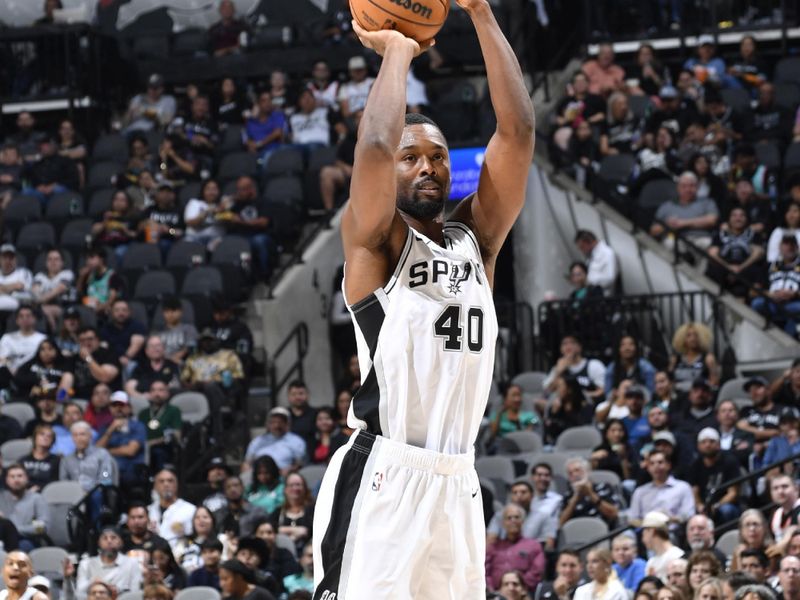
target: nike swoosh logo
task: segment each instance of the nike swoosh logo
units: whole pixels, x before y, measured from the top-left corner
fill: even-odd
[[[480,490],[476,490],[476,491],[472,493],[472,496],[473,498],[476,497],[479,491]]]

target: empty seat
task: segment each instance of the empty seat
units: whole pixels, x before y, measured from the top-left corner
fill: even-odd
[[[291,175],[298,175],[302,173],[304,169],[303,156],[299,149],[291,147],[283,147],[273,152],[268,158],[263,169],[264,177],[269,178]]]
[[[203,56],[208,54],[208,36],[206,29],[193,28],[182,31],[175,35],[172,48],[172,53],[176,56]]]
[[[191,199],[199,198],[201,193],[202,183],[200,182],[192,181],[184,184],[178,192],[177,197],[178,205],[182,212],[186,205]]]
[[[299,177],[291,176],[281,176],[268,181],[263,195],[266,200],[270,202],[281,202],[296,205],[302,204],[304,198],[302,181]]]
[[[35,573],[40,574],[45,572],[50,573],[62,573],[64,559],[68,558],[68,553],[62,547],[48,546],[31,549],[29,556]]]
[[[630,179],[633,169],[636,164],[636,157],[630,154],[618,154],[604,157],[600,163],[600,167],[597,176],[609,182],[624,183]]]
[[[137,300],[130,300],[128,303],[132,319],[142,324],[145,328],[149,330],[149,322],[150,320],[148,315],[147,308],[143,303]]]
[[[589,480],[594,484],[605,483],[619,490],[621,484],[621,480],[618,474],[612,471],[598,469],[600,470],[592,470],[589,475]]]
[[[243,147],[242,135],[243,131],[243,127],[240,125],[228,125],[221,137],[217,150],[223,155],[241,151]]]
[[[544,381],[547,377],[547,373],[536,371],[531,371],[518,374],[512,379],[511,383],[520,387],[525,394],[539,395],[543,393],[544,389]]]
[[[96,162],[115,162],[120,163],[127,160],[128,156],[128,143],[124,136],[118,133],[114,133],[100,136],[95,143],[92,153],[92,159]]]
[[[133,45],[133,52],[136,58],[142,60],[157,60],[166,59],[169,55],[169,38],[165,35],[142,35],[134,38]]]
[[[325,147],[315,148],[310,154],[308,164],[308,171],[319,171],[325,166],[334,164],[336,161],[337,149],[334,145],[329,147]]]
[[[652,107],[652,102],[648,96],[633,95],[629,95],[628,98],[630,108],[635,118],[640,120],[646,117]]]
[[[3,466],[6,467],[17,462],[23,457],[29,454],[32,449],[32,441],[29,437],[24,439],[15,439],[7,441],[0,446],[0,457],[2,457]]]
[[[207,586],[192,586],[179,590],[173,600],[221,600],[221,594],[217,589]]]
[[[80,217],[84,215],[84,203],[81,195],[74,192],[63,192],[65,193],[54,194],[49,200],[45,212],[45,218],[51,221],[64,221],[68,219]]]
[[[788,82],[779,82],[775,84],[776,92],[775,98],[777,105],[788,110],[794,111],[800,103],[800,86],[798,83]]]
[[[776,170],[780,169],[781,163],[781,158],[780,149],[777,143],[773,142],[760,142],[755,145],[755,149],[758,162],[768,168]]]
[[[157,300],[166,295],[174,295],[176,292],[176,285],[174,276],[170,272],[162,270],[154,270],[143,273],[136,283],[135,289],[133,297],[137,299],[146,300]]]
[[[648,228],[652,222],[658,207],[663,203],[677,199],[677,188],[675,182],[669,179],[658,179],[647,182],[643,187],[636,201],[636,223],[641,227]]]
[[[33,407],[26,402],[12,402],[3,405],[1,410],[4,415],[14,418],[21,426],[24,429],[28,422],[35,418],[35,413]]]
[[[204,395],[198,392],[181,392],[171,398],[170,403],[174,406],[180,409],[182,418],[185,423],[195,424],[200,423],[208,417],[209,413],[208,401]]]
[[[181,295],[209,295],[215,293],[222,293],[224,289],[222,277],[218,269],[212,266],[200,266],[188,271],[182,285],[181,290]]]
[[[605,521],[596,517],[577,517],[569,520],[561,526],[558,539],[558,549],[574,548],[588,543],[607,534],[609,530]]]
[[[257,174],[257,167],[256,156],[248,152],[235,152],[224,156],[221,160],[217,174],[217,178],[222,184],[236,179],[241,176],[246,176],[255,177]]]
[[[787,150],[784,159],[784,169],[787,171],[798,169],[800,168],[800,142],[795,142],[790,145]]]
[[[298,472],[305,480],[308,488],[313,491],[321,481],[326,470],[326,465],[307,465],[299,470]]]
[[[541,436],[537,433],[532,431],[515,431],[504,435],[502,439],[513,444],[516,448],[518,453],[532,453],[542,451],[543,444]]]
[[[29,195],[19,194],[15,194],[6,207],[3,214],[5,225],[9,228],[13,229],[25,223],[40,220],[42,215],[41,206],[38,198]]]
[[[157,245],[143,242],[134,242],[129,245],[124,257],[122,264],[122,268],[126,270],[139,269],[143,270],[158,269],[161,267],[161,254]]]
[[[17,247],[19,251],[32,250],[40,250],[47,248],[54,247],[56,243],[56,235],[55,230],[52,224],[47,222],[26,223],[20,230],[17,236]]]
[[[90,167],[86,184],[87,189],[98,189],[115,185],[116,179],[119,174],[124,171],[124,166],[118,162],[114,161],[105,161],[94,164]]]
[[[774,78],[776,82],[792,82],[800,84],[800,57],[786,57],[779,60],[775,68],[775,74]]]
[[[494,482],[496,487],[499,481],[505,486],[510,486],[513,482],[515,478],[515,472],[513,464],[510,458],[505,456],[483,456],[476,459],[475,468],[479,477],[488,479]]]
[[[47,533],[54,545],[65,548],[69,546],[71,541],[69,534],[70,508],[81,501],[85,494],[84,490],[77,481],[56,481],[48,484],[41,491],[43,498],[48,504],[50,512],[50,525]]]
[[[211,259],[211,265],[233,264],[242,267],[243,259],[244,253],[249,257],[251,252],[250,241],[240,236],[232,235],[226,235],[214,250]]]
[[[183,240],[173,244],[170,248],[166,260],[165,266],[169,268],[174,267],[189,268],[204,263],[206,255],[206,250],[204,246],[198,242],[192,242]]]
[[[569,452],[579,450],[592,450],[602,443],[602,436],[594,426],[580,426],[567,429],[560,434],[556,440],[555,449],[561,452]]]
[[[739,535],[739,529],[735,529],[726,532],[719,537],[713,547],[718,550],[727,557],[731,557],[735,549],[740,544]]]
[[[78,219],[67,223],[62,231],[60,239],[60,243],[64,248],[72,250],[88,247],[91,240],[91,230],[93,222],[88,219]]]
[[[751,98],[749,93],[743,89],[730,88],[721,90],[721,94],[726,104],[739,113],[744,113],[749,111],[751,104]]]
[[[262,204],[263,213],[270,221],[272,235],[282,242],[289,242],[298,236],[303,222],[303,215],[299,206],[282,202],[277,202],[267,201]]]
[[[106,211],[110,210],[112,198],[116,190],[110,187],[104,187],[94,191],[91,196],[87,213],[88,216],[96,219],[102,216]]]

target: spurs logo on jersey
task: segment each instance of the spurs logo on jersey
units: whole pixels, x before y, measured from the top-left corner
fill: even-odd
[[[492,375],[497,324],[493,301],[475,236],[463,223],[449,222],[444,225],[444,245],[440,246],[415,230],[410,230],[399,262],[388,284],[350,308],[355,326],[363,383],[353,401],[349,418],[351,425],[398,441],[448,454],[466,453],[473,447],[487,400]]]

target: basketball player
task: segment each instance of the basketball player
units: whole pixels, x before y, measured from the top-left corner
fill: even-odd
[[[19,551],[12,551],[7,554],[4,562],[2,576],[7,589],[0,591],[0,600],[48,600],[48,596],[42,592],[33,587],[28,587],[28,582],[33,576],[33,569],[31,561],[29,557],[26,553]]]
[[[384,57],[361,121],[348,203],[343,213],[342,233],[346,263],[343,291],[355,325],[363,383],[352,402],[347,422],[357,431],[333,457],[319,493],[314,522],[315,600],[477,599],[485,597],[483,512],[478,478],[474,469],[473,449],[492,380],[497,322],[491,295],[496,256],[523,205],[533,146],[534,114],[516,58],[496,22],[486,0],[456,0],[473,21],[485,60],[498,127],[487,148],[477,192],[461,202],[446,222],[443,211],[451,186],[447,143],[438,127],[426,117],[405,114],[407,72],[412,59],[427,47],[391,30],[368,32],[353,24],[363,44]]]

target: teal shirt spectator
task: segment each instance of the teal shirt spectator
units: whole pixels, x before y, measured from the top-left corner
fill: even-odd
[[[281,507],[284,499],[284,491],[285,487],[283,477],[274,488],[270,489],[265,485],[256,486],[252,484],[247,493],[247,500],[254,505],[259,507],[269,514],[273,513]]]
[[[284,578],[283,583],[286,592],[290,594],[296,591],[305,591],[314,592],[314,584],[313,579],[307,577],[302,573],[296,573],[288,576]]]
[[[505,409],[501,411],[498,432],[498,436],[501,437],[509,433],[517,431],[530,430],[540,422],[539,417],[534,412],[528,411],[520,411],[519,416],[517,421],[513,421],[508,418],[508,413]],[[497,416],[496,412],[491,415],[492,422]]]

